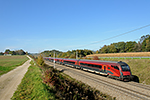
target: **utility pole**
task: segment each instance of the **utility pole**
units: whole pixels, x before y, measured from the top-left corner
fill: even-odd
[[[76,59],[78,59],[78,53],[76,49]]]
[[[55,67],[55,50],[54,52],[54,69]]]

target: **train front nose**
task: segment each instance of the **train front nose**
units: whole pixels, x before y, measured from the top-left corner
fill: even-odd
[[[128,81],[132,80],[132,77],[131,72],[127,71],[128,72],[123,72],[123,81]]]
[[[127,76],[132,74],[131,73],[130,71],[121,72],[123,73],[123,76]]]

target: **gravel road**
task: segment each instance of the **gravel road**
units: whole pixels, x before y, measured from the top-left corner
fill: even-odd
[[[22,78],[23,78],[25,73],[27,72],[28,68],[30,65],[30,64],[31,58],[28,56],[27,56],[30,60],[26,61],[23,65],[19,66],[15,69],[5,74],[0,77],[0,100],[10,100],[10,99],[13,95],[13,94],[17,88],[18,86],[21,82]]]
[[[55,64],[56,65],[55,67],[60,70],[63,70],[64,73],[72,77],[89,85],[92,87],[97,89],[104,93],[105,93],[117,98],[117,100],[150,100],[150,86],[132,82],[124,82],[109,78],[108,78],[104,76],[99,75],[84,71],[73,68],[67,67],[63,65]],[[53,63],[49,62],[50,61],[46,61],[45,60],[46,64],[53,66]]]

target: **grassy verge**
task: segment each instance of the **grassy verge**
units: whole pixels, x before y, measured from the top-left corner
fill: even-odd
[[[16,91],[11,99],[14,100],[18,100],[22,99],[27,100],[55,100],[55,96],[54,96],[53,92],[49,92],[51,91],[50,87],[48,90],[46,85],[42,83],[41,72],[40,68],[39,67],[38,68],[36,64],[35,66],[32,60],[31,64],[33,64],[29,67],[27,72],[22,80],[21,84],[18,87],[17,91]]]
[[[105,59],[101,58],[100,60],[115,61],[121,61],[125,62],[130,66],[132,74],[138,76],[140,83],[141,83],[145,84],[150,85],[150,60],[148,59],[116,59],[118,58],[114,59],[110,59],[106,58],[108,59],[104,58]]]
[[[17,67],[18,66],[22,65],[24,63],[28,60],[28,57],[26,56],[0,56],[0,75],[4,74]]]

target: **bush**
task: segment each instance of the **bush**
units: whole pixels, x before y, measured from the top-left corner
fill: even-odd
[[[45,64],[45,63],[43,59],[42,55],[39,55],[37,61],[38,65],[40,66],[44,66]]]
[[[97,90],[93,89],[89,86],[84,84],[85,83],[79,82],[66,76],[53,68],[48,68],[50,69],[45,70],[43,79],[43,83],[44,83],[48,86],[52,88],[53,88],[53,89],[55,93],[56,98],[60,100],[62,99],[67,100],[99,100],[110,99],[112,100],[113,98],[105,94],[101,93]]]
[[[93,59],[94,60],[99,60],[98,56],[94,56]]]

